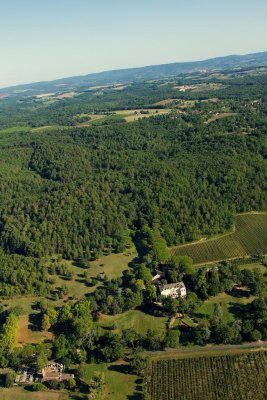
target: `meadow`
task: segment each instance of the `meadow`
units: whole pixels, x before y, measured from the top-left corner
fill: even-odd
[[[101,396],[101,400],[120,400],[131,399],[136,400],[141,399],[141,395],[140,388],[137,386],[138,382],[138,377],[134,375],[128,374],[128,368],[125,362],[120,361],[110,364],[105,363],[97,364],[86,364],[81,367],[81,380],[88,384],[95,373],[100,373],[104,374],[105,380],[105,385],[104,392]]]
[[[118,333],[125,329],[133,328],[137,332],[140,334],[145,335],[148,329],[157,330],[164,333],[166,329],[167,319],[166,317],[156,317],[145,313],[138,310],[130,310],[124,313],[115,315],[102,315],[100,319],[97,324],[105,329],[112,329]]]
[[[201,264],[220,261],[224,260],[250,256],[266,254],[267,252],[267,213],[250,213],[246,214],[240,214],[236,216],[236,223],[234,232],[214,238],[201,240],[195,243],[178,246],[171,249],[171,255],[175,255],[190,256],[193,260],[193,264]]]

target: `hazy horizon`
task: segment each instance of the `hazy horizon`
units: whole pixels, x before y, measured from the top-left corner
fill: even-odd
[[[178,63],[195,62],[209,60],[215,58],[222,58],[230,56],[243,56],[251,54],[256,54],[266,52],[267,50],[262,50],[262,51],[243,53],[245,54],[229,54],[221,55],[215,57],[192,60],[177,61],[179,62],[174,61],[170,62],[171,63],[165,62],[158,64],[151,64],[132,66],[124,67],[120,67],[112,69],[104,69],[100,71],[95,71],[87,73],[81,74],[77,74],[62,76],[46,80],[42,80],[29,82],[24,82],[13,85],[5,86],[0,87],[0,89],[2,89],[19,86],[35,84],[35,83],[48,82],[64,79],[71,78],[77,76],[85,76],[93,74],[97,74],[105,72],[117,71],[135,68],[141,68],[145,67],[161,65],[170,64],[174,63],[174,64]]]
[[[2,21],[0,28],[1,61],[0,88],[42,81],[47,81],[105,71],[179,62],[196,61],[236,54],[241,55],[266,51],[267,26],[265,22],[267,11],[267,2],[259,0],[214,1],[208,0],[201,1],[190,0],[186,2],[170,0],[167,5],[157,0],[130,2],[119,0],[97,2],[93,0],[59,0],[55,3],[51,0],[44,2],[37,0],[12,0],[0,6]]]

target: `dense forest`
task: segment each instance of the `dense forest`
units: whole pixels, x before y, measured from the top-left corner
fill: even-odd
[[[213,124],[213,131],[203,123],[191,128],[191,122],[175,114],[143,120],[130,124],[113,124],[109,126],[78,128],[40,135],[33,138],[33,134],[24,133],[22,139],[24,143],[9,143],[1,149],[6,160],[9,152],[17,168],[20,168],[19,177],[1,175],[3,189],[1,203],[0,230],[0,241],[4,251],[39,257],[46,254],[61,253],[67,258],[89,257],[100,252],[122,251],[131,231],[144,225],[159,221],[163,235],[169,245],[197,239],[201,236],[224,232],[232,227],[234,213],[257,209],[264,209],[266,205],[266,164],[264,158],[264,136],[259,134],[249,135],[229,134],[229,126],[224,127],[222,123]]]
[[[225,82],[222,89],[182,92],[180,101],[185,103],[182,110],[175,108],[167,115],[160,115],[130,123],[115,122],[88,126],[71,126],[40,131],[25,127],[1,131],[1,163],[0,244],[5,252],[36,257],[58,253],[69,259],[81,258],[92,259],[101,253],[120,252],[124,249],[132,233],[146,224],[159,223],[162,235],[170,246],[231,230],[234,222],[234,213],[266,209],[266,120],[265,85],[266,75],[260,74],[256,76],[232,76],[227,79],[216,79]],[[98,97],[86,94],[49,105],[33,105],[31,98],[22,102],[22,107],[10,99],[0,104],[1,122],[5,126],[5,118],[16,124],[16,118],[29,119],[32,126],[45,114],[44,124],[52,124],[56,109],[62,117],[67,109],[64,125],[80,111],[91,106],[90,100],[96,109],[101,102],[103,108],[112,101],[118,109],[123,101],[125,108],[133,106],[129,98],[148,103],[155,99],[172,97],[174,84],[147,83],[131,85],[124,93],[107,92]],[[213,97],[220,96],[220,101],[202,101],[212,93]],[[221,112],[230,114],[227,118],[215,118]],[[185,102],[197,98],[193,107]],[[210,84],[215,78],[209,76],[206,83]],[[190,78],[185,78],[180,83],[190,83]],[[194,84],[202,81],[195,76]]]
[[[123,251],[134,233],[146,225],[159,224],[161,233],[169,246],[228,231],[233,228],[235,212],[266,209],[266,74],[261,70],[251,73],[245,70],[239,73],[227,73],[222,76],[197,74],[152,82],[128,84],[122,92],[108,87],[82,92],[71,98],[46,102],[33,95],[16,94],[0,101],[0,147],[1,163],[0,242],[2,250],[1,290],[3,294],[48,292],[49,286],[45,270],[34,257],[61,254],[64,258],[93,260],[100,254]],[[128,123],[114,119],[105,119],[100,124],[78,124],[90,120],[95,112],[111,113],[115,110],[136,107],[154,108],[153,103],[171,98],[171,105],[163,102],[159,107],[170,107],[169,113]],[[176,89],[176,85],[188,85],[194,89],[181,92]],[[43,130],[32,128],[49,125]]]

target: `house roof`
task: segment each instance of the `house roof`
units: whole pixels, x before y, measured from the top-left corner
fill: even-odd
[[[166,284],[161,286],[161,290],[171,289],[174,288],[178,289],[185,288],[185,286],[183,282],[176,282],[178,283]]]

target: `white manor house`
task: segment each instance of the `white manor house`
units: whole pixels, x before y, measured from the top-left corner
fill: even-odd
[[[186,288],[183,282],[176,282],[178,283],[166,284],[160,286],[160,294],[165,297],[173,297],[171,298],[185,297],[187,293]]]

